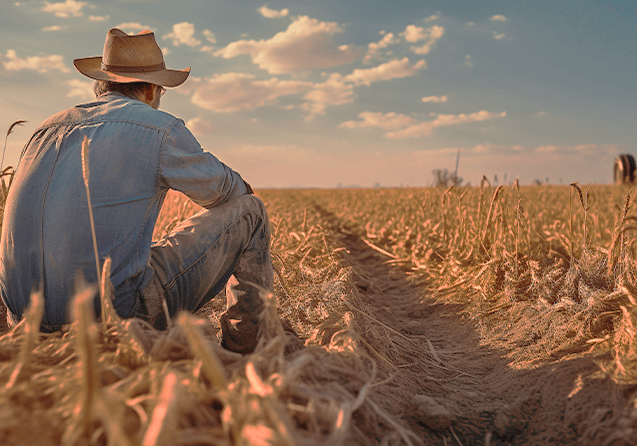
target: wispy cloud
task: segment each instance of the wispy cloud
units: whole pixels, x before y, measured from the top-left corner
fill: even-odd
[[[325,114],[325,110],[328,105],[340,105],[353,102],[356,97],[353,91],[353,85],[345,83],[339,75],[334,75],[325,82],[313,85],[312,89],[304,95],[304,99],[308,101],[302,104],[301,108],[309,113],[310,117],[319,114]]]
[[[286,8],[279,11],[268,8],[267,9],[267,4],[263,6],[258,10],[264,17],[269,18],[276,18],[288,16],[289,10]]]
[[[539,154],[552,154],[556,155],[561,154],[584,153],[596,153],[602,151],[609,154],[618,152],[617,146],[614,144],[604,144],[586,143],[588,144],[568,145],[547,145],[541,146],[531,149],[532,153]]]
[[[335,46],[330,39],[332,35],[343,32],[343,28],[335,22],[323,22],[304,16],[299,16],[290,24],[286,31],[280,32],[270,39],[266,40],[242,40],[231,43],[213,54],[228,59],[243,55],[250,55],[253,63],[272,74],[290,73],[296,71],[314,68],[327,68],[345,64],[354,60],[358,57],[358,53],[347,45]]]
[[[493,33],[494,39],[499,40],[505,37],[505,34],[503,33],[498,33],[495,31],[493,31]]]
[[[260,107],[276,104],[279,97],[283,96],[303,94],[303,102],[299,108],[308,113],[305,119],[311,119],[317,115],[324,115],[328,106],[339,105],[353,102],[356,97],[353,87],[364,85],[369,86],[374,82],[383,81],[415,75],[420,70],[427,67],[423,59],[411,65],[407,57],[400,60],[396,60],[368,69],[357,69],[345,77],[338,73],[332,73],[326,81],[318,83],[306,81],[282,80],[275,77],[268,80],[257,80],[256,75],[244,73],[231,73],[219,74],[205,80],[191,80],[181,91],[186,94],[192,94],[191,102],[203,108],[220,112],[233,112],[245,110],[253,110]],[[295,108],[299,106],[291,105],[287,108]]]
[[[109,15],[101,16],[90,15],[89,18],[90,21],[93,21],[102,22],[106,21],[111,18],[110,17]]]
[[[432,96],[424,97],[420,100],[425,103],[431,102],[436,103],[443,103],[447,102],[448,99],[446,95],[442,95],[444,96]]]
[[[188,128],[196,135],[201,135],[214,133],[216,131],[216,127],[210,122],[203,119],[199,117],[196,117],[189,120],[185,123]]]
[[[482,110],[478,112],[469,114],[460,114],[456,115],[450,114],[439,114],[434,120],[421,122],[415,122],[410,124],[405,128],[388,132],[386,136],[393,139],[414,138],[424,136],[429,136],[435,128],[460,124],[484,121],[496,118],[506,117],[506,112],[502,112],[498,114]]]
[[[45,6],[42,9],[43,11],[55,14],[58,17],[67,18],[72,16],[77,17],[82,16],[82,9],[88,2],[84,2],[72,0],[67,0],[62,3],[51,3],[47,1],[44,1]]]
[[[42,28],[42,31],[46,32],[50,32],[57,31],[67,28],[66,26],[54,25],[50,26],[47,26]]]
[[[399,34],[404,37],[407,42],[414,43],[423,40],[427,41],[423,45],[409,47],[415,54],[428,54],[431,50],[436,41],[440,39],[444,34],[444,27],[435,25],[429,28],[425,28],[414,25],[407,25],[406,30]]]
[[[95,98],[95,93],[94,95],[93,88],[94,82],[90,81],[85,81],[74,79],[65,82],[70,88],[69,93],[65,96],[70,97],[77,97],[83,100],[90,100]]]
[[[507,19],[504,15],[500,14],[495,14],[497,15],[493,15],[490,19],[492,21],[506,21]]]
[[[116,28],[122,29],[121,30],[129,33],[137,31],[141,31],[145,30],[156,31],[154,30],[156,29],[146,25],[142,25],[141,23],[137,22],[125,22],[116,26]]]
[[[386,33],[383,37],[379,42],[372,42],[368,44],[368,50],[363,59],[363,63],[368,63],[372,61],[372,59],[377,58],[381,50],[388,47],[390,45],[398,43],[400,39],[394,38],[394,33]]]
[[[436,20],[440,18],[439,16],[434,14],[435,15],[432,15],[423,19],[423,21],[428,23],[429,22]]]
[[[165,35],[161,38],[166,39],[171,39],[174,46],[178,46],[182,44],[193,47],[201,44],[201,41],[194,37],[195,31],[195,27],[193,23],[186,22],[182,22],[173,25],[173,32]]]
[[[262,106],[275,104],[279,97],[298,93],[312,88],[312,82],[273,79],[267,80],[256,80],[254,75],[242,73],[226,73],[216,75],[201,82],[194,90],[191,100],[194,104],[202,108],[219,112],[232,112],[244,110],[253,110]]]
[[[405,57],[400,60],[395,60],[367,69],[356,69],[350,74],[342,78],[347,82],[352,82],[356,85],[369,85],[373,82],[411,76],[417,74],[419,70],[427,68],[424,60],[421,60],[410,66],[409,58]]]
[[[60,55],[38,56],[33,56],[25,58],[19,58],[14,49],[9,49],[2,63],[6,71],[15,71],[30,70],[37,71],[41,73],[45,73],[51,70],[57,70],[64,73],[69,73],[70,69],[64,64],[64,57]]]
[[[375,127],[379,127],[385,130],[396,130],[416,124],[418,120],[403,114],[398,114],[394,112],[390,112],[385,114],[381,112],[372,112],[366,111],[358,114],[358,116],[364,120],[360,121],[354,121],[352,120],[341,123],[339,127],[352,129],[354,128]]]
[[[203,32],[203,34],[208,42],[213,43],[211,44],[216,44],[217,42],[216,38],[213,32],[207,29],[206,28]]]
[[[466,55],[464,64],[467,66],[472,67],[474,66],[473,61],[471,55]]]

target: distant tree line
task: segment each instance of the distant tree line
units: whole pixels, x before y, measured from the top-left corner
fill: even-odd
[[[463,178],[458,176],[456,172],[451,172],[447,169],[433,169],[432,172],[434,179],[434,186],[436,187],[447,188],[451,186],[455,186],[457,187],[461,185],[463,181]]]

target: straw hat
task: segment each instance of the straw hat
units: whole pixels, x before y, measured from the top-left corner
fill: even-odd
[[[150,31],[143,31],[136,35],[129,35],[117,28],[108,30],[102,56],[77,59],[73,61],[75,68],[81,73],[89,78],[123,83],[138,82],[146,82],[162,86],[171,87],[178,86],[186,80],[190,72],[190,67],[183,70],[172,70],[166,69],[162,52],[155,40],[154,33]]]

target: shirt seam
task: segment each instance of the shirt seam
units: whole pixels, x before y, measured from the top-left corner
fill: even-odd
[[[173,122],[169,125],[165,131],[165,133],[161,143],[158,158],[158,162],[156,176],[155,186],[158,194],[160,190],[160,180],[162,173],[162,167],[163,157],[165,149],[168,136],[170,132],[177,124],[180,120],[179,118],[175,118]]]
[[[91,118],[83,120],[71,120],[52,123],[39,127],[36,132],[56,127],[75,126],[83,126],[93,124],[97,124],[109,122],[117,122],[135,125],[163,132],[165,132],[175,125],[171,123],[168,127],[162,127],[151,124],[135,121],[124,119],[102,118],[96,119]],[[173,120],[178,120],[178,118],[173,118]]]

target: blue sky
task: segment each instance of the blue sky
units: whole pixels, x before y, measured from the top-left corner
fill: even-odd
[[[117,27],[132,34],[148,28],[154,32],[169,68],[193,67],[189,81],[165,94],[160,108],[184,119],[203,147],[234,168],[256,187],[333,187],[343,185],[425,186],[432,183],[432,168],[454,169],[456,156],[460,150],[459,176],[476,185],[483,174],[507,183],[518,177],[523,185],[548,178],[551,183],[609,183],[616,154],[636,152],[637,3],[625,1],[376,1],[299,1],[295,2],[120,0],[32,1],[5,1],[0,4],[0,128],[6,129],[17,118],[29,121],[10,136],[4,164],[16,165],[21,148],[38,125],[53,113],[91,99],[91,82],[71,66],[74,58],[100,55],[108,28]]]

